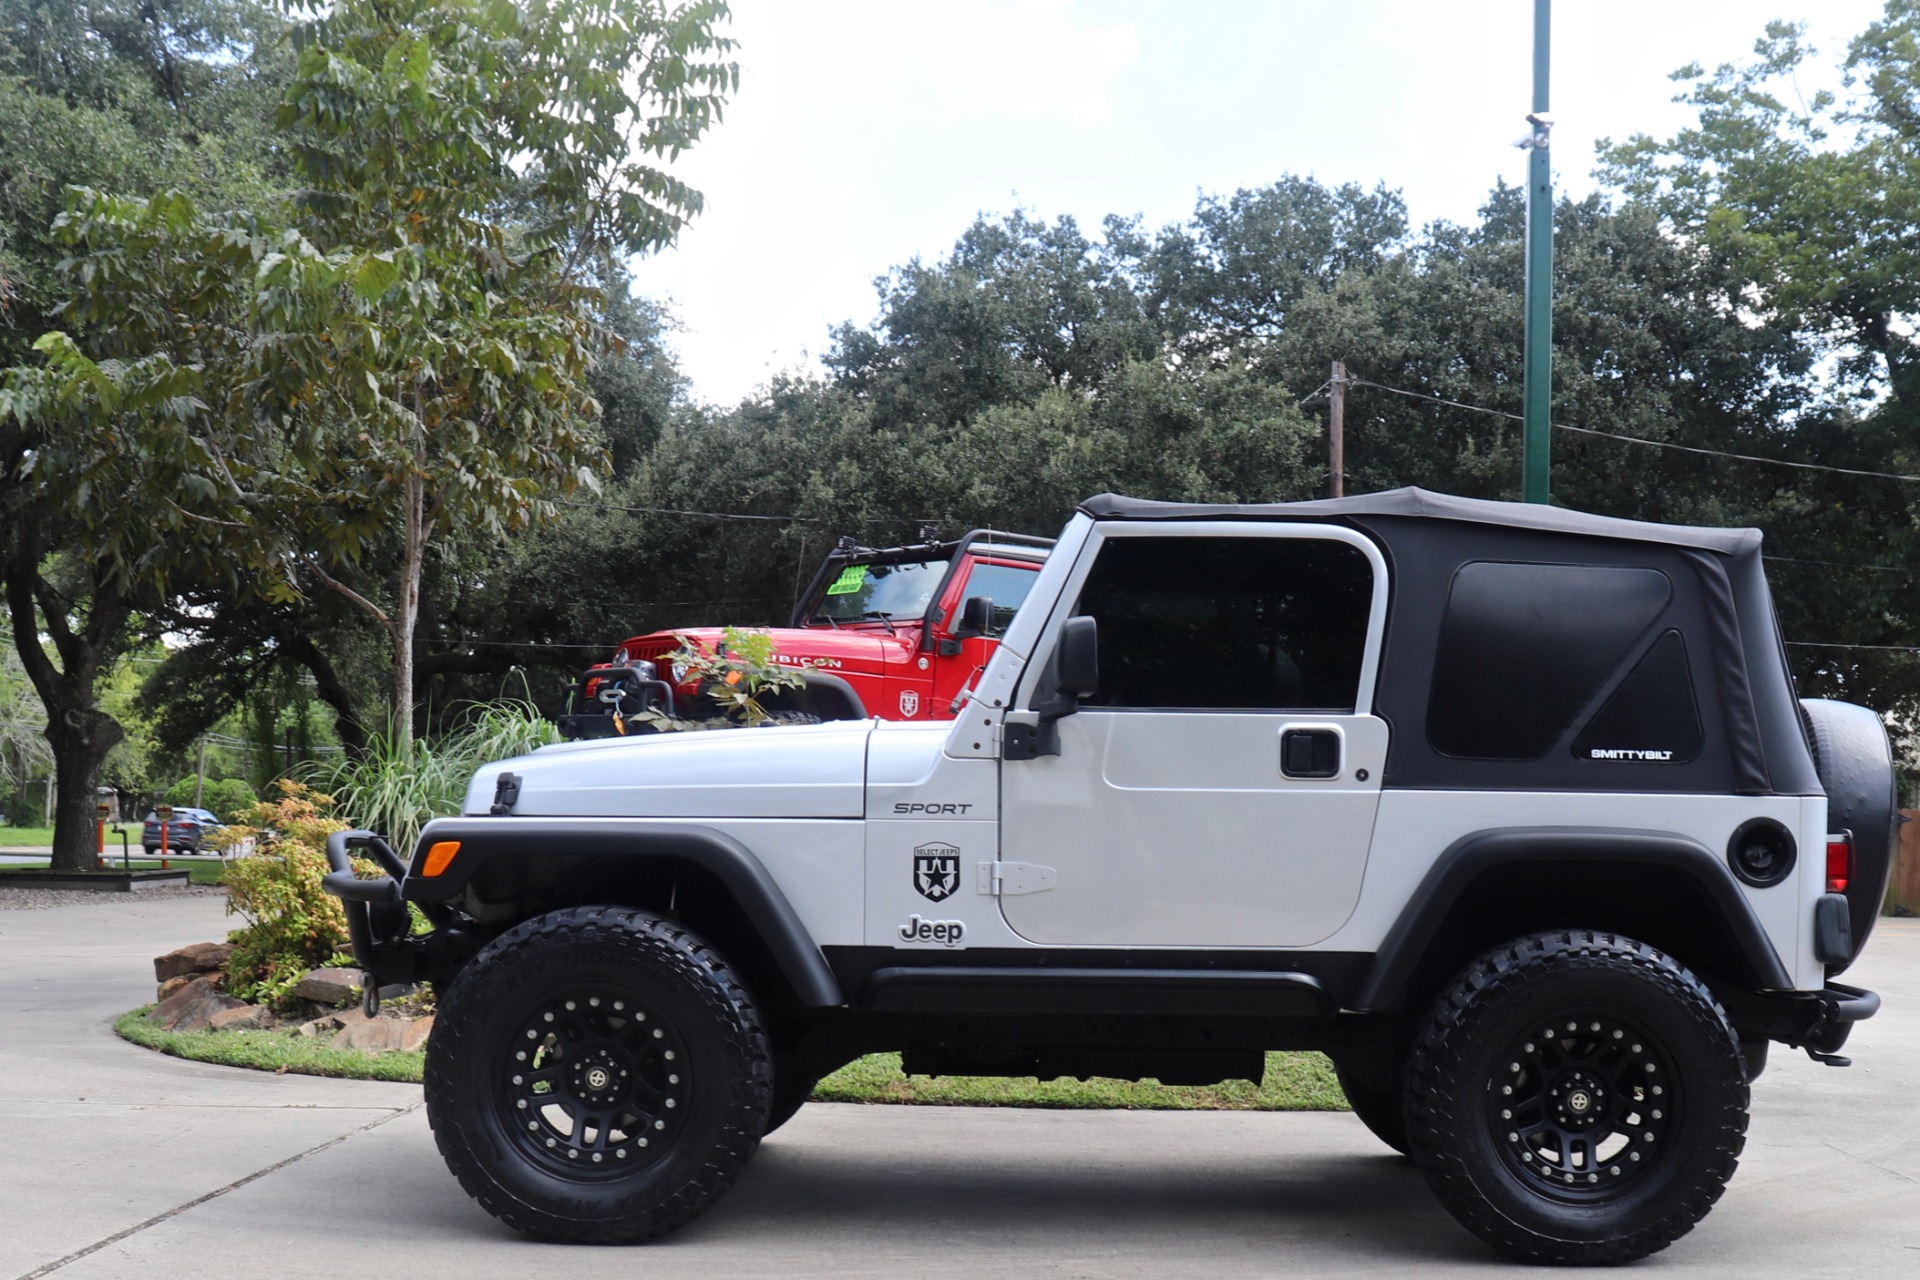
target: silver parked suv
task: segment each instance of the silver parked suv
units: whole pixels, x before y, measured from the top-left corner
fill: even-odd
[[[701,1213],[827,1072],[863,1053],[897,1049],[910,1073],[1216,1080],[1260,1077],[1268,1049],[1318,1049],[1330,1055],[1360,1119],[1415,1162],[1462,1225],[1514,1258],[1561,1263],[1626,1262],[1664,1247],[1704,1217],[1735,1170],[1753,1080],[1779,1042],[1831,1063],[1879,998],[1837,981],[1867,941],[1890,867],[1896,811],[1887,736],[1872,711],[1795,697],[1753,531],[1666,527],[1404,490],[1342,500],[1259,506],[1178,506],[1103,495],[1082,504],[953,723],[852,722],[562,744],[480,770],[460,817],[432,822],[405,863],[371,832],[337,836],[330,851],[368,985],[429,979],[444,995],[427,1056],[426,1098],[438,1145],[463,1186],[500,1219],[541,1238],[615,1243],[659,1236]],[[388,877],[357,881],[347,865],[356,847],[384,862]],[[409,902],[436,928],[410,932]]]

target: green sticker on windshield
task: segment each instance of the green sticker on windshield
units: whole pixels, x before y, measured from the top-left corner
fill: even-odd
[[[865,583],[866,567],[862,565],[851,565],[844,568],[837,579],[827,587],[826,594],[830,596],[856,593]]]

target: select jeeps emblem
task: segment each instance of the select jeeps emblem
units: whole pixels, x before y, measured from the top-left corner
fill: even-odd
[[[917,691],[904,691],[899,694],[898,703],[900,714],[904,717],[911,717],[917,714],[920,704],[920,697]]]
[[[916,890],[929,900],[936,902],[946,899],[960,887],[960,850],[955,846],[939,843],[929,843],[914,847],[913,883]]]

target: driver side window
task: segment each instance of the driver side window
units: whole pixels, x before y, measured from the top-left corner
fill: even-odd
[[[1100,690],[1080,703],[1085,708],[1148,709],[1278,710],[1346,714],[1354,709],[1366,644],[1374,577],[1366,556],[1347,543],[1318,538],[1260,537],[1171,538],[1131,535],[1106,540],[1072,612],[1098,620]]]

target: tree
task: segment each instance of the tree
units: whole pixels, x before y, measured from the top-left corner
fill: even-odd
[[[593,478],[592,400],[585,379],[598,338],[588,277],[613,256],[663,244],[700,202],[660,167],[711,125],[737,76],[713,27],[727,12],[717,1],[629,8],[608,2],[384,4],[340,4],[300,30],[301,59],[279,120],[308,186],[294,198],[223,216],[177,190],[146,199],[79,190],[55,228],[67,255],[62,324],[34,344],[46,363],[13,368],[0,395],[0,526],[15,532],[3,569],[18,651],[49,714],[48,737],[60,766],[55,865],[84,866],[94,779],[120,728],[98,708],[94,687],[140,612],[158,611],[174,583],[200,584],[227,599],[291,600],[309,572],[378,617],[393,639],[396,731],[411,734],[413,634],[428,543],[435,530],[463,525],[496,535],[551,512],[547,494]],[[377,551],[400,526],[394,600],[384,608],[331,572]],[[45,631],[54,657],[30,640]],[[151,494],[152,508],[120,499]]]
[[[1674,78],[1691,83],[1682,99],[1698,110],[1697,122],[1665,141],[1642,136],[1603,150],[1604,174],[1659,215],[1670,238],[1726,282],[1714,305],[1722,313],[1805,334],[1833,356],[1838,376],[1828,387],[1808,386],[1803,413],[1777,427],[1762,447],[1743,450],[1845,468],[1910,475],[1920,470],[1920,249],[1920,2],[1888,0],[1882,17],[1848,45],[1843,92],[1801,100],[1791,78],[1815,54],[1797,25],[1771,23],[1746,64],[1682,68]],[[1762,510],[1779,515],[1776,572],[1790,637],[1818,643],[1790,648],[1804,689],[1908,713],[1920,712],[1920,662],[1888,649],[1920,643],[1920,591],[1902,567],[1918,552],[1915,485],[1867,477],[1812,473],[1784,476],[1735,464],[1729,470],[1746,487],[1772,491]]]
[[[304,510],[351,516],[320,528],[327,550],[306,560],[314,576],[371,614],[392,637],[394,734],[404,744],[413,732],[415,638],[427,549],[433,535],[464,526],[499,535],[552,515],[548,496],[594,482],[599,453],[587,380],[597,340],[589,275],[613,255],[649,251],[669,242],[702,199],[661,167],[714,124],[738,75],[714,26],[728,14],[720,0],[630,6],[607,0],[535,0],[524,8],[494,0],[349,0],[308,24],[296,36],[303,52],[278,122],[291,136],[304,190],[282,255],[263,263],[264,358],[309,488]],[[398,514],[400,549],[392,597],[385,607],[338,579],[326,562],[355,561],[387,533],[386,515]]]
[[[284,82],[277,54],[281,21],[269,7],[236,0],[102,0],[82,5],[0,0],[0,118],[9,122],[0,156],[0,278],[6,281],[0,327],[0,389],[0,571],[16,654],[47,714],[45,735],[56,764],[54,865],[67,870],[89,865],[95,780],[123,730],[99,705],[97,685],[130,641],[137,610],[159,600],[164,561],[201,558],[224,573],[240,568],[175,501],[207,479],[209,435],[184,440],[171,424],[194,401],[193,374],[133,359],[105,333],[92,361],[70,337],[44,346],[49,364],[22,368],[28,349],[54,322],[77,328],[86,320],[64,306],[70,278],[61,265],[97,233],[128,234],[127,260],[146,271],[159,245],[182,229],[180,204],[163,202],[158,209],[68,196],[70,186],[102,183],[156,191],[165,180],[225,208],[273,188],[278,161],[264,145],[263,106]],[[133,345],[161,314],[167,309],[132,306],[124,318]],[[217,325],[194,342],[232,352]],[[92,280],[111,313],[113,279]],[[134,492],[152,494],[152,510],[123,501]],[[224,305],[209,296],[198,310],[210,316]],[[157,444],[163,451],[136,457],[136,449]]]

